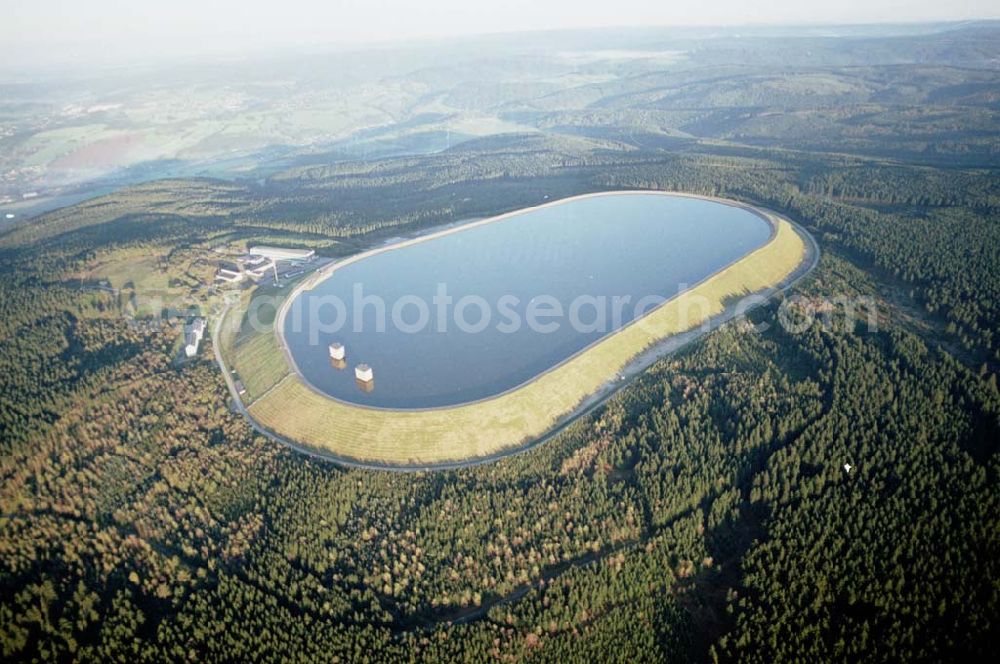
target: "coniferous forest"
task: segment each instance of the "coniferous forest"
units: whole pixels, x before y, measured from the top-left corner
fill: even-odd
[[[618,661],[987,661],[1000,645],[1000,139],[996,102],[1000,80],[993,68],[950,70],[947,84],[924,96],[938,106],[897,98],[865,102],[804,95],[711,98],[693,111],[694,82],[659,80],[689,96],[594,105],[592,114],[520,109],[510,113],[542,130],[479,138],[430,154],[347,159],[319,156],[259,180],[182,178],[141,183],[8,227],[0,236],[0,642],[4,661],[534,661],[569,662]],[[500,461],[458,470],[406,473],[348,469],[297,453],[255,432],[236,411],[207,338],[194,361],[176,361],[183,316],[142,309],[144,292],[155,289],[206,313],[213,297],[201,283],[213,271],[212,247],[260,240],[306,244],[324,256],[344,256],[398,235],[590,191],[645,189],[712,194],[772,209],[800,223],[823,251],[817,268],[790,291],[665,358],[544,444]],[[836,70],[911,91],[942,74],[925,63],[893,72]],[[685,136],[662,140],[668,122],[684,126]]]

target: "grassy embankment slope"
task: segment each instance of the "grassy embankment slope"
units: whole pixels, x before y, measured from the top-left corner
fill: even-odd
[[[254,291],[243,291],[238,301],[232,303],[221,324],[220,344],[222,353],[228,368],[236,370],[247,391],[243,398],[244,404],[248,405],[264,394],[292,371],[281,350],[273,330],[274,309],[267,307],[255,313],[256,325],[251,325],[248,319],[248,311],[252,303]],[[273,295],[277,293],[272,287],[266,287],[266,294]]]
[[[723,311],[727,299],[763,290],[779,284],[801,263],[806,252],[803,240],[788,222],[776,219],[777,231],[772,241],[641,319],[518,389],[490,399],[451,408],[417,411],[399,411],[368,409],[338,402],[313,391],[295,374],[288,375],[262,397],[250,403],[248,411],[258,423],[279,436],[321,453],[358,461],[401,466],[444,463],[486,457],[520,446],[544,433],[617,374],[637,354],[662,339],[694,327]]]

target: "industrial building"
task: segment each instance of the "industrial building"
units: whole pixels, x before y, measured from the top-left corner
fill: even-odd
[[[251,268],[266,264],[270,261],[266,256],[249,254],[249,253],[237,257],[236,261],[245,268]]]
[[[194,319],[189,323],[185,325],[184,332],[184,352],[187,358],[195,356],[198,351],[200,343],[204,335],[205,327],[205,319],[200,317]]]
[[[236,271],[225,268],[220,268],[215,279],[229,283],[237,283],[243,280],[244,276],[244,273],[240,271]]]
[[[184,350],[186,357],[192,357],[196,355],[198,350],[200,341],[197,336],[190,332],[185,335],[185,345]]]
[[[294,249],[265,246],[262,245],[249,248],[249,254],[253,256],[260,256],[274,261],[297,260],[306,260],[310,259],[315,255],[315,251],[311,249]]]
[[[236,284],[246,279],[250,279],[256,282],[266,277],[269,273],[273,274],[276,283],[279,278],[289,279],[299,276],[305,272],[304,264],[311,262],[315,256],[315,251],[311,249],[293,249],[260,245],[249,248],[248,253],[235,257],[236,266],[220,267],[216,274],[216,281],[232,284]],[[279,275],[278,262],[289,264],[291,269]]]
[[[247,276],[255,280],[259,279],[263,277],[273,270],[276,270],[274,262],[263,262],[265,263],[252,267],[247,267],[244,271]]]

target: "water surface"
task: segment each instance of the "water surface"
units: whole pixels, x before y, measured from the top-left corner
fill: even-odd
[[[645,297],[671,297],[766,243],[771,234],[769,224],[749,210],[706,200],[654,194],[632,193],[571,200],[368,257],[341,268],[313,288],[296,295],[285,321],[284,337],[301,373],[311,385],[339,400],[378,407],[415,408],[449,406],[496,395],[535,377],[642,314],[634,308]],[[489,323],[479,332],[463,331],[455,321],[456,304],[466,296],[482,298],[491,310]],[[535,318],[545,329],[534,329],[526,323],[529,302],[540,299],[561,304],[563,317]],[[335,306],[321,303],[333,298],[343,301],[346,317],[340,331],[319,333],[307,312],[318,311],[320,323],[331,325],[338,319]],[[378,308],[369,304],[355,317],[357,287],[365,297],[376,296],[386,304],[385,329],[377,329]],[[371,391],[359,389],[352,369],[361,362],[371,365],[375,378]],[[346,346],[346,366],[339,370],[330,362],[327,346],[336,340]],[[482,328],[480,306],[467,304],[463,319],[474,328]],[[409,303],[400,310],[405,330],[392,324],[391,307],[404,296]],[[426,304],[427,324],[418,333],[413,331],[422,318],[413,296]],[[450,306],[434,299],[443,285],[452,300]],[[577,326],[570,323],[569,308],[580,297],[578,304]],[[615,316],[613,297],[624,300]],[[594,308],[605,310],[603,326]]]

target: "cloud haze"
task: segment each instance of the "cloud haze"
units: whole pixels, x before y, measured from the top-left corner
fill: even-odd
[[[511,0],[487,4],[456,0],[425,0],[419,3],[394,0],[182,0],[151,3],[120,0],[13,0],[0,3],[4,17],[0,30],[8,58],[23,60],[30,58],[56,61],[99,56],[108,62],[117,57],[193,54],[215,51],[254,50],[302,45],[352,45],[361,43],[532,30],[644,25],[648,26],[908,22],[997,17],[997,5],[979,0],[954,0],[946,4],[931,0],[844,0],[834,3],[803,3],[796,0],[714,0],[672,4],[657,0],[553,0]]]

